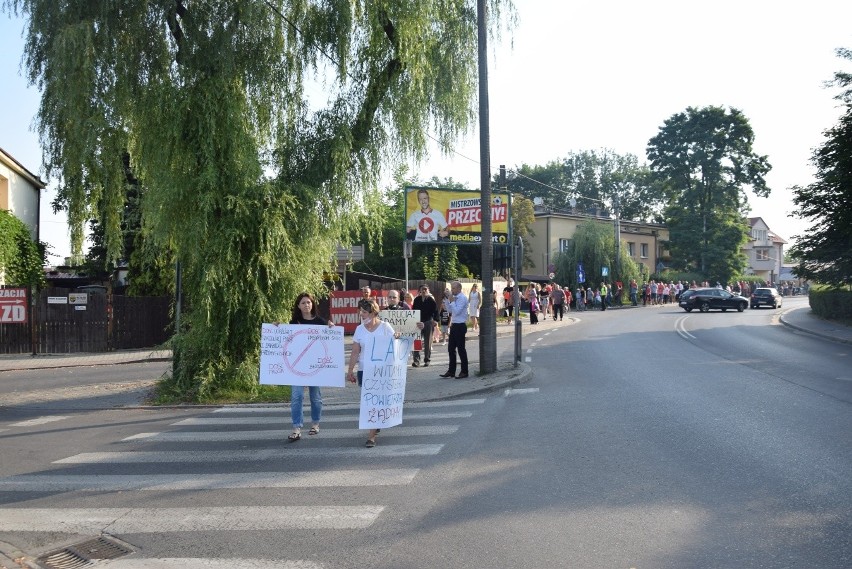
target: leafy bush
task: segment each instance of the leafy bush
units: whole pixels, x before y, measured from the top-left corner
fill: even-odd
[[[848,322],[852,322],[852,291],[845,290],[827,289],[820,290],[812,289],[809,295],[809,303],[814,313],[823,318]]]

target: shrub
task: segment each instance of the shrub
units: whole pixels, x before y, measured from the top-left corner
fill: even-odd
[[[811,289],[809,296],[809,303],[814,313],[823,318],[848,322],[852,322],[852,291],[832,289],[821,289],[823,290]]]

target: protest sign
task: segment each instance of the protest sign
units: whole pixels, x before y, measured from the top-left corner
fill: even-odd
[[[394,338],[390,336],[376,336],[369,339],[370,344],[365,347],[365,362],[361,392],[359,428],[364,429],[385,428],[401,424],[405,392],[407,368],[407,359],[414,340],[409,337]]]
[[[420,320],[420,310],[386,310],[379,311],[380,319],[389,323],[393,328],[395,332],[405,336],[417,336],[420,332],[417,325]]]
[[[332,327],[317,325],[279,325],[263,323],[261,337],[260,384],[273,385],[345,387],[345,363],[343,329],[338,326]]]

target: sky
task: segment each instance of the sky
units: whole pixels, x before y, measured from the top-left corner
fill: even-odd
[[[772,231],[789,241],[808,227],[807,221],[788,216],[794,209],[791,186],[813,183],[814,170],[809,161],[813,150],[824,141],[823,132],[836,124],[842,112],[835,89],[824,87],[837,70],[852,71],[852,64],[835,56],[837,47],[852,48],[852,3],[848,0],[689,0],[602,0],[597,2],[568,0],[515,0],[519,25],[488,45],[488,67],[491,170],[495,173],[501,163],[511,170],[524,164],[541,165],[579,151],[607,148],[622,154],[633,154],[646,163],[646,145],[668,118],[688,107],[720,106],[737,108],[745,114],[755,133],[754,152],[767,156],[772,168],[766,179],[772,191],[768,198],[749,197],[751,216],[763,217]],[[2,12],[0,22],[0,146],[49,184],[42,197],[42,240],[51,244],[57,256],[48,260],[56,264],[71,253],[65,214],[53,215],[50,205],[55,196],[55,181],[45,179],[41,165],[41,147],[33,126],[41,96],[36,87],[29,87],[21,69],[24,21]],[[419,180],[451,178],[478,189],[480,178],[478,128],[474,129],[456,145],[455,153],[444,158],[437,150],[412,172]]]

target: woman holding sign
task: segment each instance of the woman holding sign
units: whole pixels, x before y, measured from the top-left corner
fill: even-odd
[[[395,332],[390,324],[379,319],[379,307],[375,300],[360,300],[359,305],[359,314],[361,318],[361,324],[355,329],[347,377],[348,381],[362,385],[363,371],[366,367],[365,356],[367,352],[366,348],[373,343],[372,339],[377,336],[394,336]],[[367,448],[375,447],[378,429],[370,429],[366,444]],[[356,375],[354,371],[357,362],[359,369]]]
[[[310,293],[304,292],[298,296],[292,309],[290,324],[303,325],[319,325],[333,327],[333,323],[318,316],[316,302]],[[288,437],[288,442],[294,442],[301,439],[301,431],[303,424],[303,406],[304,386],[291,386],[291,415],[293,427],[293,431]],[[319,433],[322,408],[322,400],[319,386],[308,386],[311,411],[312,426],[309,432],[311,436]]]

